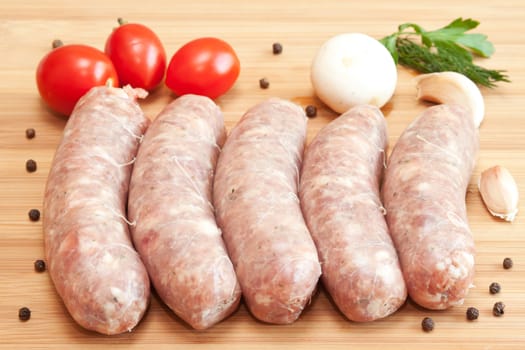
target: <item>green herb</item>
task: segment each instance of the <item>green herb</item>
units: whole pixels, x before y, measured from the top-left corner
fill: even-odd
[[[396,63],[415,69],[420,72],[425,73],[448,71],[454,71],[465,75],[475,83],[489,87],[494,87],[496,82],[511,82],[503,70],[492,70],[481,67],[473,63],[473,55],[489,58],[495,50],[493,44],[487,40],[487,35],[466,32],[477,27],[480,22],[470,19],[457,18],[445,27],[432,31],[427,31],[417,24],[411,23],[404,23],[398,27],[398,31],[379,40],[390,52]],[[420,37],[421,44],[413,41],[413,37]]]

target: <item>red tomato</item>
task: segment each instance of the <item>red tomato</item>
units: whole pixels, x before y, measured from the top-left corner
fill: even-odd
[[[173,56],[168,66],[166,77],[166,84],[176,95],[181,95],[190,93],[207,96],[213,99],[222,95],[228,91],[233,85],[237,79],[240,72],[240,62],[233,48],[226,42],[217,38],[207,37],[191,41],[180,48]]]
[[[41,96],[50,108],[62,114],[69,116],[78,100],[93,87],[108,84],[112,86],[118,86],[118,78],[117,73],[110,59],[101,51],[95,48],[84,45],[66,45],[54,49],[41,59],[37,69],[36,76],[38,89]]]
[[[149,91],[156,87],[163,79],[166,67],[166,56],[164,48],[160,40],[154,32],[144,25],[131,23],[127,24],[123,24],[114,30],[107,40],[105,47],[105,51],[112,61],[118,73],[119,78],[122,85],[130,84],[133,88],[142,88]]]

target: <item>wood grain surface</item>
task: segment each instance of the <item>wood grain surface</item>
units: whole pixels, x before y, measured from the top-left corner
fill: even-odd
[[[443,349],[517,349],[525,347],[525,213],[523,196],[518,216],[512,224],[492,218],[483,205],[476,184],[482,169],[498,164],[507,167],[515,177],[521,193],[525,193],[525,117],[523,111],[525,96],[525,3],[521,0],[479,1],[390,1],[301,1],[171,0],[129,1],[1,0],[0,8],[0,348],[77,349],[90,348],[162,349],[265,349],[271,346],[281,349]],[[145,24],[157,32],[170,56],[185,42],[201,36],[218,36],[231,43],[238,53],[242,66],[240,77],[233,89],[218,100],[229,130],[249,107],[271,96],[286,98],[305,106],[314,103],[319,109],[318,116],[309,121],[308,140],[335,115],[315,97],[309,79],[309,65],[318,47],[332,35],[345,32],[360,32],[379,38],[396,30],[398,24],[409,21],[416,22],[429,29],[437,28],[460,16],[481,21],[477,32],[486,33],[497,49],[492,58],[476,60],[482,66],[506,70],[513,82],[500,84],[496,89],[482,89],[486,105],[486,117],[480,129],[481,147],[467,195],[468,215],[478,251],[475,284],[464,305],[445,311],[425,311],[409,301],[395,314],[383,320],[363,324],[347,321],[336,309],[322,289],[297,322],[288,326],[267,325],[256,321],[243,306],[231,317],[208,331],[192,331],[155,297],[145,318],[133,332],[112,337],[104,336],[83,330],[71,319],[55,291],[48,274],[34,272],[33,261],[43,257],[43,236],[41,222],[30,222],[27,212],[32,208],[41,209],[43,192],[51,161],[66,121],[49,111],[41,101],[35,83],[35,73],[38,62],[49,51],[51,40],[60,38],[67,43],[83,43],[102,48],[118,17]],[[383,109],[387,123],[391,147],[407,124],[428,105],[415,100],[414,72],[400,67],[398,84],[394,97]],[[161,87],[140,104],[151,119],[174,97],[166,87]],[[431,316],[437,325],[432,333],[422,332],[420,324],[424,316]],[[465,312],[468,305],[480,309],[480,318],[473,322],[466,321]],[[498,300],[506,304],[504,317],[493,317],[492,306]],[[18,320],[18,309],[23,306],[32,309],[31,319],[25,323]],[[25,161],[30,158],[36,160],[39,169],[33,173],[25,172]],[[497,295],[489,295],[488,286],[493,281],[499,282],[503,290]],[[281,42],[284,48],[282,55],[272,55],[272,42]],[[514,259],[514,267],[507,271],[501,267],[505,256]],[[29,140],[25,136],[25,128],[36,128],[36,138]],[[270,88],[261,90],[258,82],[261,77],[268,77]]]

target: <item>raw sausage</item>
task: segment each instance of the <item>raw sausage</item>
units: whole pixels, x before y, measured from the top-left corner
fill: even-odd
[[[299,316],[315,290],[321,271],[316,249],[303,218],[297,194],[299,174],[306,134],[307,119],[303,110],[291,102],[273,97],[249,109],[232,130],[219,157],[214,185],[214,199],[217,221],[222,230],[227,247],[235,268],[247,307],[256,318],[267,323],[284,324],[294,322]]]
[[[455,105],[437,105],[427,109],[407,127],[396,144],[389,159],[382,191],[383,198],[387,213],[387,222],[398,253],[410,297],[421,306],[431,309],[445,309],[452,306],[462,304],[473,282],[475,249],[473,238],[468,224],[465,199],[466,191],[473,168],[478,147],[478,133],[473,121],[466,109]]]
[[[97,87],[90,90],[77,104],[66,125],[61,142],[57,149],[48,177],[45,191],[43,224],[45,243],[45,252],[50,274],[57,291],[74,320],[87,329],[106,334],[116,334],[133,329],[142,318],[149,304],[150,284],[146,270],[130,240],[125,208],[132,165],[141,137],[149,123],[135,100],[136,90],[104,87]]]
[[[322,282],[341,312],[350,320],[362,322],[371,321],[388,316],[397,310],[406,300],[406,289],[397,254],[389,234],[380,197],[379,188],[384,166],[388,139],[384,116],[376,106],[361,105],[353,108],[331,122],[318,133],[307,148],[304,156],[299,193],[304,216],[318,250],[322,268]]]
[[[196,329],[205,329],[219,322],[235,310],[240,301],[241,293],[234,270],[215,220],[214,211],[211,203],[211,191],[216,162],[226,135],[222,114],[218,106],[210,98],[194,95],[184,95],[169,104],[157,117],[149,128],[139,149],[131,180],[128,208],[130,218],[134,223],[131,230],[134,243],[144,261],[155,289],[162,300],[180,317]]]

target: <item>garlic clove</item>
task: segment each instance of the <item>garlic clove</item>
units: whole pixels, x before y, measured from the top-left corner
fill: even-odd
[[[416,77],[417,99],[438,103],[447,104],[458,104],[470,110],[476,127],[479,127],[484,118],[485,109],[483,97],[477,85],[464,75],[456,72],[439,72],[433,73],[423,74]]]
[[[487,169],[482,172],[479,179],[478,187],[483,200],[487,208],[492,215],[503,219],[510,222],[513,221],[518,211],[518,204],[519,194],[517,185],[510,172],[505,168],[498,165]]]

